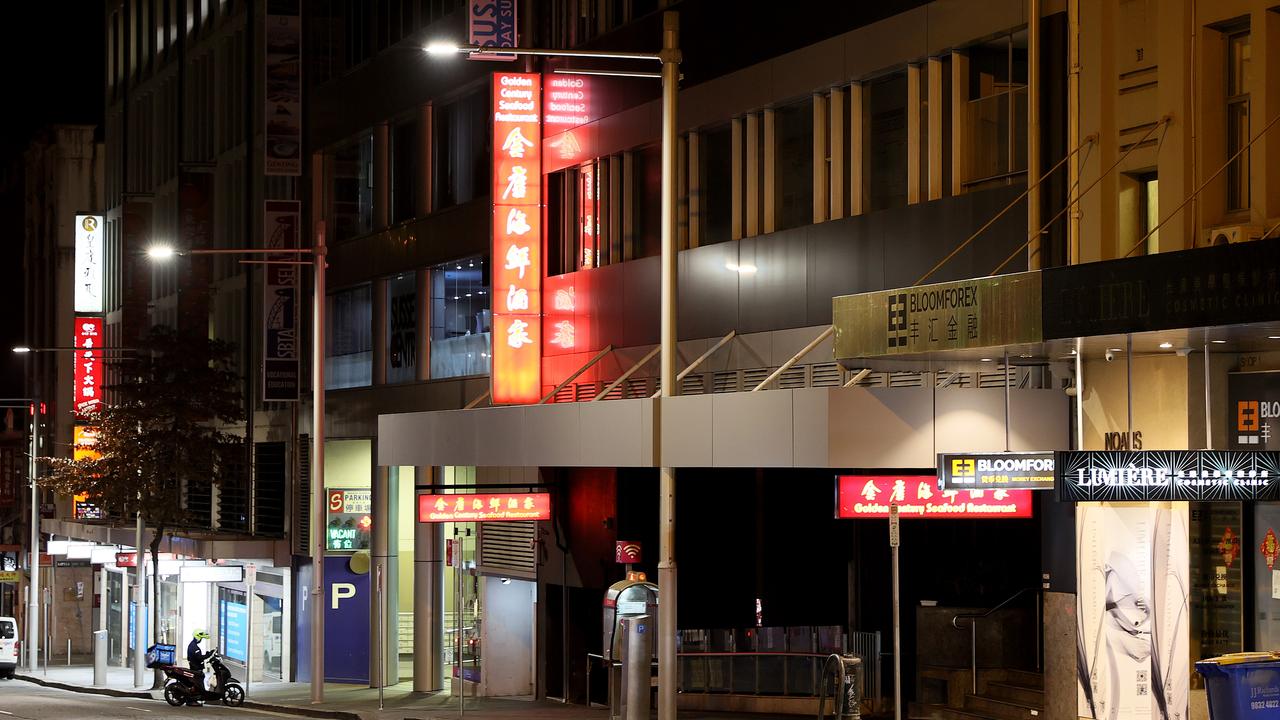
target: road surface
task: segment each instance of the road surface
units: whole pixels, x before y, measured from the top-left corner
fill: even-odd
[[[18,680],[0,680],[0,720],[77,720],[81,718],[97,720],[166,720],[173,718],[237,719],[241,720],[291,717],[285,715],[240,709],[233,709],[211,704],[203,707],[171,707],[162,700],[147,700],[135,698],[118,698],[53,689]]]

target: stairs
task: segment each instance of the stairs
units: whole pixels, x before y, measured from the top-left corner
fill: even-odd
[[[978,693],[973,695],[969,671],[946,668],[931,668],[922,670],[921,675],[935,681],[945,681],[947,703],[912,703],[908,709],[908,716],[914,720],[1036,720],[1044,711],[1044,687],[1042,674],[1017,670],[981,669],[978,675]]]

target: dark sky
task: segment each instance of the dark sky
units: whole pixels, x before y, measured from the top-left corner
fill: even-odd
[[[5,4],[6,15],[4,29],[0,31],[0,67],[6,68],[5,111],[0,114],[0,226],[4,255],[0,265],[0,356],[0,396],[11,397],[22,395],[22,359],[9,352],[12,346],[24,343],[23,318],[32,311],[24,305],[23,279],[23,151],[42,127],[58,123],[87,123],[101,126],[103,112],[104,0],[17,0]]]

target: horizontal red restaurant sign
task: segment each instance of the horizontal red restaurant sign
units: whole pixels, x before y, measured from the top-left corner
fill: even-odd
[[[424,494],[418,496],[418,521],[423,522],[477,522],[547,520],[551,518],[550,493],[486,493],[482,494],[456,494],[442,495]]]
[[[837,477],[838,485],[837,518],[888,518],[890,504],[897,504],[901,518],[1032,518],[1032,490],[985,489],[965,490],[939,490],[936,476],[879,476],[847,475]]]

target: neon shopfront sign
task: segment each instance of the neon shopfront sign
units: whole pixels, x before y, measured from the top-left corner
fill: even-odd
[[[1032,518],[1032,491],[999,488],[989,489],[939,489],[937,476],[888,476],[846,475],[837,477],[838,488],[837,519],[889,518],[890,505],[897,505],[900,518],[960,518],[971,519],[994,518]]]

